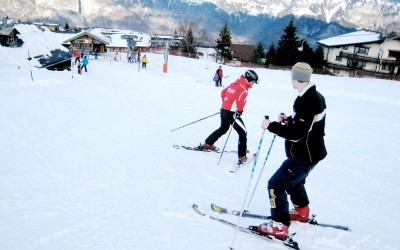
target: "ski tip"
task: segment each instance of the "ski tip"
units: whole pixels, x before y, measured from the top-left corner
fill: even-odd
[[[192,207],[197,213],[203,216],[207,215],[205,214],[207,213],[203,212],[197,204],[193,204]]]
[[[212,203],[211,206],[211,208],[213,211],[221,213],[222,212],[221,208],[216,205]]]

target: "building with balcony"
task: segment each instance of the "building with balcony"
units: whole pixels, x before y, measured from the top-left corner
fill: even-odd
[[[362,30],[318,41],[324,48],[324,52],[325,68],[335,74],[340,76],[361,77],[376,77],[400,80],[400,36],[389,37],[380,33]]]
[[[152,34],[151,37],[151,47],[155,49],[158,49],[163,50],[163,49],[168,42],[169,47],[171,48],[178,47],[181,45],[184,38],[181,36],[176,35],[160,34]]]

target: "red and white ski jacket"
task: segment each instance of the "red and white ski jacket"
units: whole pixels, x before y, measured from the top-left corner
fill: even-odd
[[[247,79],[242,76],[240,76],[236,81],[232,83],[227,87],[223,89],[221,93],[222,103],[222,109],[232,111],[236,111],[243,112],[244,106],[245,106],[248,94],[248,89],[252,87],[252,84],[247,81]]]

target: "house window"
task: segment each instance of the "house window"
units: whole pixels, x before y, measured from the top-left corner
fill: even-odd
[[[361,54],[363,54],[368,55],[369,49],[370,48],[361,47],[357,47],[356,49],[356,53]]]
[[[348,60],[347,66],[349,67],[362,69],[363,68],[366,66],[366,62],[362,61],[352,60]]]
[[[353,65],[353,60],[349,59],[347,62],[347,66],[350,67]]]
[[[343,50],[348,50],[348,46],[346,44],[344,47],[343,45]]]
[[[381,67],[381,70],[392,72],[394,72],[394,66],[390,65],[384,65],[384,63]]]
[[[342,61],[342,57],[340,56],[336,56],[336,57],[335,61],[340,62]]]
[[[15,40],[14,41],[14,36],[9,36],[8,40],[8,44],[13,44]]]
[[[390,51],[389,50],[388,57],[396,58],[396,54],[395,56],[396,52]]]

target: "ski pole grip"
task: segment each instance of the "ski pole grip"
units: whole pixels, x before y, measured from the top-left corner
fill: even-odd
[[[268,120],[269,118],[269,116],[268,115],[263,116],[266,117],[264,118]]]

